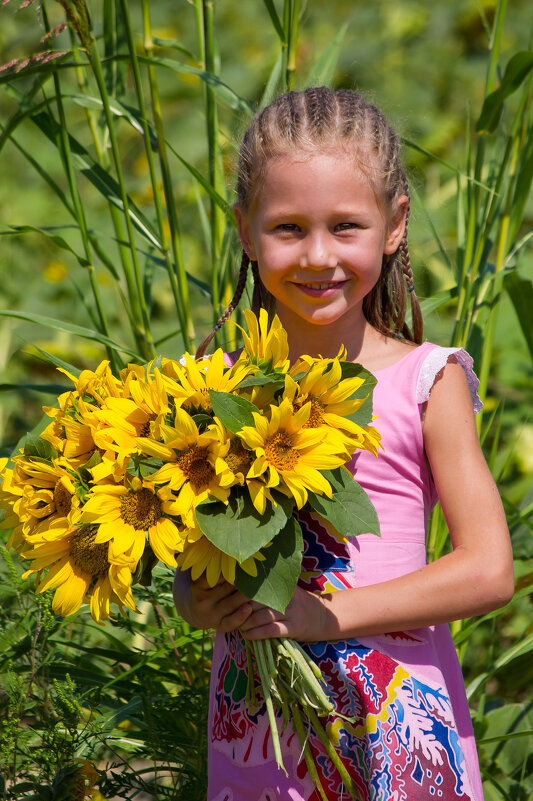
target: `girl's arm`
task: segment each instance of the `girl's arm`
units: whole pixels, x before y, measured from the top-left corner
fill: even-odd
[[[514,587],[512,553],[505,517],[498,493],[479,444],[468,386],[461,365],[451,362],[445,368],[441,377],[434,385],[427,404],[423,427],[425,448],[450,533],[453,551],[426,566],[405,576],[370,586],[317,595],[298,588],[284,615],[255,604],[253,613],[241,625],[241,630],[250,639],[285,635],[304,641],[332,640],[412,629],[486,613],[507,603],[512,596]]]

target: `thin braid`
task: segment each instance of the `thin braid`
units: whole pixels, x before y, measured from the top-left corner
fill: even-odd
[[[412,333],[414,342],[418,344],[422,343],[423,333],[423,319],[414,284],[414,277],[411,265],[408,243],[408,227],[410,216],[410,198],[408,188],[406,192],[409,202],[406,213],[405,228],[403,236],[399,246],[399,250],[403,275],[406,283],[410,298],[412,322]]]
[[[243,249],[241,260],[241,264],[236,288],[233,296],[229,304],[226,309],[220,317],[216,325],[199,346],[194,357],[198,359],[203,357],[207,348],[218,330],[225,324],[238,304],[244,291],[246,284],[248,269],[251,260]]]

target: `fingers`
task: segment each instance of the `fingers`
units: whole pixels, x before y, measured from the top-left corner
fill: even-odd
[[[261,639],[272,636],[284,636],[286,627],[284,624],[284,616],[272,609],[259,604],[251,603],[254,608],[252,612],[240,626],[241,633],[248,639]]]
[[[250,602],[247,602],[242,604],[230,613],[221,618],[218,625],[214,628],[221,632],[226,633],[236,629],[240,629],[252,612]]]
[[[202,628],[212,628],[222,632],[228,632],[240,626],[252,612],[252,606],[248,599],[232,585],[222,579],[214,587],[210,587],[204,575],[196,581],[192,582],[192,595],[195,611],[195,624]]]

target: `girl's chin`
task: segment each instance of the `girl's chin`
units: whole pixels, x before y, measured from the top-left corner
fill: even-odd
[[[317,326],[321,327],[331,325],[347,326],[356,327],[362,317],[362,303],[355,307],[337,306],[331,306],[312,308],[305,308],[292,306],[288,307],[278,303],[277,306],[277,312],[284,327],[299,326]]]

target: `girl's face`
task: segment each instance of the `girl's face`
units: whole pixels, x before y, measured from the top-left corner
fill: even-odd
[[[322,326],[340,321],[352,323],[363,318],[362,303],[379,278],[383,255],[396,252],[404,231],[407,197],[403,195],[388,215],[379,203],[374,187],[348,154],[340,149],[332,152],[316,152],[299,156],[289,155],[272,159],[268,164],[258,192],[250,209],[245,213],[237,206],[235,210],[242,244],[250,258],[257,261],[261,280],[276,300],[276,310],[285,327],[300,323]]]

